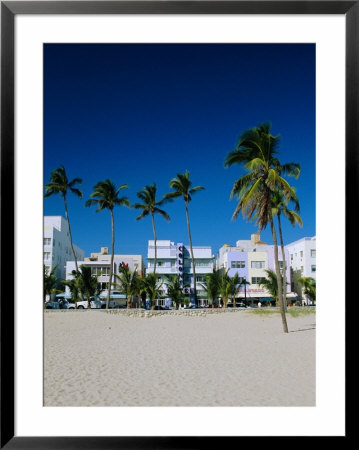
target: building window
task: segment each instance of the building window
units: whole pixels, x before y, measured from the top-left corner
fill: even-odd
[[[252,261],[251,264],[251,268],[260,269],[265,267],[265,261]]]
[[[291,261],[293,261],[293,254],[290,255]]]
[[[253,284],[260,284],[266,279],[263,277],[252,277],[251,282]]]
[[[165,265],[165,261],[158,261],[157,259],[156,264],[156,268],[159,267],[164,267]],[[149,268],[154,267],[154,261],[150,261],[149,260],[148,265]]]
[[[310,253],[312,258],[316,258],[316,249],[311,249]]]
[[[311,265],[311,272],[316,272],[316,265]]]
[[[55,246],[55,239],[53,239],[53,246]]]
[[[245,261],[232,261],[231,264],[231,268],[245,268]]]
[[[196,275],[196,282],[204,282],[205,280],[205,276],[203,275]]]
[[[284,267],[284,262],[283,261],[279,261],[279,268],[282,270]]]
[[[44,252],[44,260],[46,261],[50,260],[50,252]]]
[[[44,245],[51,245],[51,238],[44,238]]]
[[[199,260],[197,261],[195,261],[195,267],[210,267],[210,262],[203,260],[204,261]]]
[[[302,259],[303,255],[303,251],[300,251],[300,256]]]
[[[301,269],[301,274],[303,275],[304,268],[302,265],[301,267],[300,271]]]
[[[109,267],[97,266],[92,266],[91,269],[91,274],[94,276],[109,276],[110,270],[110,268]]]

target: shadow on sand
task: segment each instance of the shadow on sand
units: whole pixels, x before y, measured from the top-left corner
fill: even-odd
[[[316,329],[316,325],[314,324],[310,324],[309,323],[308,328],[304,328],[295,330],[290,330],[289,333],[299,332],[304,331],[314,330]]]

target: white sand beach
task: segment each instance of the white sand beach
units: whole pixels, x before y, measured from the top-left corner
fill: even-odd
[[[126,311],[81,310],[73,311],[44,311],[44,406],[315,406],[315,314],[296,317],[287,316],[289,334],[284,334],[279,313],[267,315],[256,315],[247,310],[238,310],[198,315],[176,314],[169,312],[141,317],[130,316]]]

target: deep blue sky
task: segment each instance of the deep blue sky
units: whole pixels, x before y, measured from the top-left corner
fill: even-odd
[[[214,253],[226,242],[234,246],[237,239],[250,239],[250,234],[257,230],[253,223],[248,223],[242,218],[230,221],[237,200],[228,200],[233,182],[245,173],[239,165],[226,169],[223,163],[228,152],[234,148],[241,132],[264,121],[272,122],[272,133],[281,135],[280,158],[281,162],[300,162],[302,171],[299,179],[289,178],[290,183],[295,186],[300,200],[303,228],[293,227],[284,220],[283,229],[286,244],[302,237],[315,235],[315,45],[309,44],[108,44],[45,44],[44,49],[44,183],[48,182],[52,170],[63,164],[70,179],[82,177],[83,200],[69,194],[68,204],[74,242],[84,250],[86,256],[111,244],[110,213],[106,211],[95,213],[95,208],[85,208],[84,203],[98,181],[110,178],[116,185],[129,184],[129,189],[124,191],[132,203],[137,201],[136,193],[147,184],[156,182],[159,198],[169,190],[169,179],[188,169],[194,186],[202,185],[206,190],[197,193],[190,204],[190,216],[193,245],[211,245]],[[116,241],[115,253],[139,253],[146,257],[148,240],[153,238],[150,217],[136,222],[138,211],[121,207],[115,210]],[[183,199],[164,206],[171,218],[170,224],[158,215],[156,219],[157,238],[187,243],[188,239]],[[44,200],[44,215],[64,215],[63,199],[58,195]],[[273,243],[269,227],[261,233],[262,240]]]

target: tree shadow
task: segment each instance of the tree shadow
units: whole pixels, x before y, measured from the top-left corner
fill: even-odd
[[[315,324],[311,324],[307,326],[309,327],[307,328],[303,328],[295,330],[292,330],[288,332],[290,333],[299,332],[312,330],[316,330],[316,326]]]

